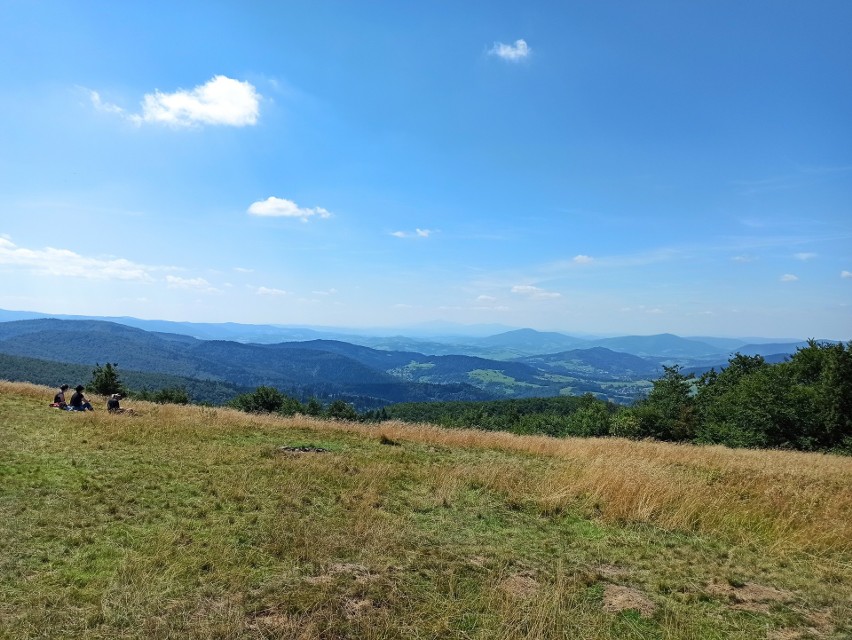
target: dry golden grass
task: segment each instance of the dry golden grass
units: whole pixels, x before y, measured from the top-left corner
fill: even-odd
[[[11,541],[9,556],[0,551],[0,637],[14,637],[523,638],[666,638],[841,637],[851,629],[852,459],[832,455],[743,450],[609,439],[560,439],[387,422],[377,425],[246,414],[228,409],[134,403],[137,415],[108,415],[97,401],[95,413],[67,415],[45,408],[53,392],[34,385],[0,382],[0,424],[7,460],[0,459],[0,480],[7,471],[11,490],[0,489],[0,535]],[[330,454],[296,455],[278,452],[277,444],[317,443],[330,448]],[[619,602],[633,601],[633,612],[617,613]]]

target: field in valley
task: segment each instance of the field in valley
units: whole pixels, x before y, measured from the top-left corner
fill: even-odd
[[[243,414],[230,409],[136,403],[137,415],[108,415],[99,401],[96,412],[77,415],[48,408],[53,390],[23,383],[0,384],[0,638],[479,638],[746,639],[849,638],[852,630],[852,458],[790,452],[740,450],[612,439],[558,439],[388,423],[375,425]]]

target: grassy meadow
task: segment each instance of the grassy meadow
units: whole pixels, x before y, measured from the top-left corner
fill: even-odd
[[[54,390],[29,384],[0,382],[0,638],[367,638],[792,639],[852,637],[852,458],[791,452],[743,450],[609,439],[558,439],[388,423],[377,425],[252,415],[228,409],[135,403],[136,415],[109,415],[98,401],[94,413],[77,414],[48,408]]]

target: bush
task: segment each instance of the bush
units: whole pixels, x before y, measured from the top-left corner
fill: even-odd
[[[250,413],[276,413],[284,415],[292,415],[298,413],[304,413],[304,409],[298,400],[284,394],[274,387],[260,386],[252,392],[240,395],[229,402],[228,406]]]

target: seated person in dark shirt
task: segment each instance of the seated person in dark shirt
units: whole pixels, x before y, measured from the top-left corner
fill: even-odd
[[[84,388],[83,385],[79,385],[75,388],[75,392],[72,396],[70,402],[70,409],[76,411],[87,411],[85,410],[93,411],[92,406],[86,398],[83,393]]]
[[[124,411],[120,406],[120,400],[122,396],[116,393],[111,395],[107,402],[107,408],[108,412],[113,413],[120,413]]]
[[[65,397],[65,391],[69,390],[69,385],[63,384],[60,388],[58,393],[55,395],[54,400],[51,406],[63,409],[67,409],[68,407]]]
[[[119,401],[123,396],[117,393],[111,395],[107,402],[107,409],[109,413],[119,413],[134,414],[134,410],[127,408],[122,408]]]

